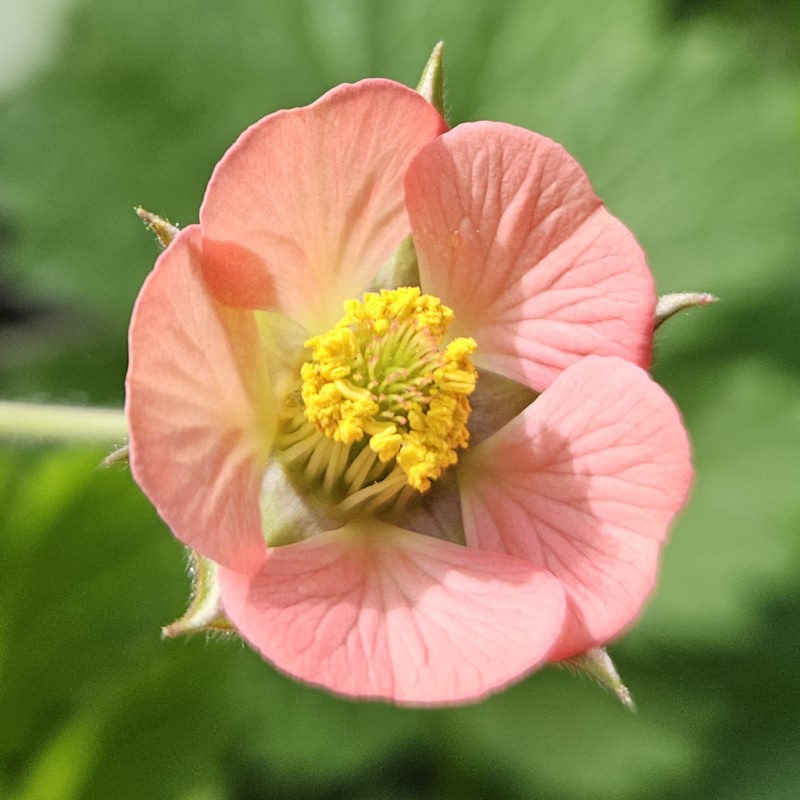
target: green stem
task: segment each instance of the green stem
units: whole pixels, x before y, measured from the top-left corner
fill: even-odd
[[[65,406],[18,402],[0,401],[0,439],[40,440],[69,442],[73,441],[94,442],[113,444],[124,440],[127,436],[127,427],[124,414],[121,410]]]

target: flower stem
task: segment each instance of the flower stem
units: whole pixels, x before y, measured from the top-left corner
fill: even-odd
[[[33,403],[0,401],[0,439],[31,440],[47,441],[116,443],[125,439],[127,435],[127,424],[122,410],[37,404]]]

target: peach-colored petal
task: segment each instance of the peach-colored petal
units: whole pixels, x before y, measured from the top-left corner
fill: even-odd
[[[564,368],[586,354],[620,356],[644,366],[649,364],[655,302],[653,282],[643,253],[630,232],[602,206],[581,167],[557,143],[529,131],[502,123],[482,122],[461,125],[426,146],[412,163],[406,181],[407,204],[418,255],[422,289],[443,298],[456,312],[453,335],[469,335],[479,343],[475,363],[542,391]]]
[[[342,300],[359,295],[409,230],[401,184],[409,163],[420,148],[447,128],[438,113],[418,93],[389,80],[367,80],[333,89],[308,107],[276,112],[250,127],[227,152],[214,171],[200,213],[203,236],[203,266],[211,288],[222,301],[233,306],[279,310],[314,331],[326,330],[340,317]]]
[[[621,359],[589,357],[568,368],[532,405],[490,438],[465,454],[459,469],[467,544],[529,560],[535,567],[549,570],[562,581],[568,596],[567,624],[553,658],[571,656],[613,638],[635,617],[654,585],[660,548],[672,519],[685,503],[692,474],[689,445],[678,411],[662,389],[641,369]]]
[[[564,616],[564,595],[558,580],[520,560],[496,553],[481,552],[379,523],[364,521],[299,543],[271,549],[260,572],[252,577],[229,570],[219,571],[224,610],[241,634],[279,668],[296,677],[346,695],[380,698],[408,704],[444,704],[480,698],[526,673],[544,660],[560,632]]]
[[[269,395],[269,380],[263,349],[252,313],[223,308],[210,296],[199,267],[200,226],[191,226],[182,231],[160,257],[137,299],[129,334],[130,360],[126,383],[127,395],[126,408],[130,437],[130,462],[133,475],[177,538],[216,561],[240,569],[258,569],[266,548],[261,531],[259,495],[263,466],[275,422]]]

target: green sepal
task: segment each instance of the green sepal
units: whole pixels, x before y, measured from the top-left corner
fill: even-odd
[[[129,461],[129,446],[126,444],[116,448],[103,459],[102,464],[103,467],[110,467],[119,465],[126,466]]]
[[[663,295],[658,298],[655,313],[655,327],[656,329],[665,321],[680,311],[695,307],[710,305],[719,299],[710,293],[682,292]]]
[[[193,550],[189,550],[189,573],[192,580],[192,597],[187,611],[178,619],[162,628],[162,637],[169,638],[202,631],[224,633],[235,633],[235,629],[225,615],[222,607],[220,590],[217,581],[218,565]]]
[[[576,657],[556,663],[557,665],[575,670],[590,677],[601,686],[611,692],[630,711],[635,712],[636,707],[629,689],[623,683],[612,661],[605,648],[594,648]]]
[[[164,248],[169,245],[179,232],[179,228],[171,223],[169,220],[146,210],[140,206],[134,208],[135,212],[145,224],[151,232],[155,234],[156,239],[160,246]]]
[[[368,291],[378,291],[382,289],[393,289],[411,286],[419,286],[420,280],[418,260],[413,238],[410,234],[400,244],[394,252],[379,270],[368,287]]]
[[[444,104],[444,88],[443,53],[444,42],[440,41],[435,46],[424,68],[416,91],[420,94],[446,119]]]

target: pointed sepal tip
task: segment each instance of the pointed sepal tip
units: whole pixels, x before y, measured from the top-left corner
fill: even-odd
[[[680,311],[695,307],[706,306],[719,301],[715,295],[705,292],[679,292],[660,296],[657,301],[655,313],[655,327],[657,328],[665,321]]]
[[[178,619],[162,628],[162,638],[172,638],[182,635],[199,632],[234,633],[234,629],[224,613],[221,601],[221,595],[217,580],[217,564],[194,551],[189,550],[189,571],[192,582],[192,599],[186,612]]]
[[[104,458],[101,463],[103,467],[110,467],[118,465],[127,465],[129,461],[129,446],[126,444],[116,448]]]
[[[558,663],[558,665],[575,670],[589,676],[601,686],[609,691],[631,712],[636,712],[635,703],[629,690],[622,681],[612,660],[604,648],[594,648],[573,658]]]
[[[424,68],[416,91],[420,94],[445,118],[444,99],[443,42],[439,41],[435,46]]]
[[[169,220],[146,210],[140,206],[134,208],[135,212],[156,237],[159,244],[163,247],[168,246],[179,232],[179,228],[171,223]]]

